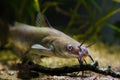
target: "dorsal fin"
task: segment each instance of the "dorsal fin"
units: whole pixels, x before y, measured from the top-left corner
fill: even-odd
[[[51,27],[52,29],[52,27],[49,22],[47,18],[41,13],[39,12],[37,15],[36,22],[36,26],[43,27]]]

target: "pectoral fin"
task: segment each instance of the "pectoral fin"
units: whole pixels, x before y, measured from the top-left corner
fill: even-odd
[[[52,50],[49,48],[47,48],[39,44],[34,44],[30,47],[33,49],[44,50]]]

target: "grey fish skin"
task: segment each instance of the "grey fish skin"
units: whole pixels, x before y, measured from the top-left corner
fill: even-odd
[[[22,59],[24,57],[26,57],[30,59],[34,59],[33,56],[37,56],[37,57],[42,55],[49,56],[53,56],[65,58],[78,58],[79,60],[79,57],[81,62],[83,57],[88,55],[88,51],[84,46],[80,46],[80,43],[62,32],[57,30],[53,28],[45,27],[36,27],[20,23],[16,22],[14,26],[10,28],[10,34],[9,41],[14,52],[18,57]]]
[[[24,56],[24,53],[28,50],[30,49],[33,44],[39,44],[47,48],[50,48],[52,45],[53,49],[54,50],[48,50],[50,51],[44,50],[44,53],[41,52],[41,50],[36,50],[40,53],[36,53],[39,55],[40,54],[48,56],[50,55],[54,56],[63,57],[77,57],[76,53],[75,55],[71,53],[68,51],[67,51],[66,47],[69,43],[70,44],[74,46],[78,46],[81,44],[75,40],[71,38],[65,34],[53,28],[45,27],[36,27],[24,24],[18,23],[17,23],[14,25],[18,27],[11,27],[10,30],[10,39],[9,37],[10,42],[13,47],[14,50],[17,51],[18,53],[17,52],[17,56],[18,54],[19,53],[20,56]]]

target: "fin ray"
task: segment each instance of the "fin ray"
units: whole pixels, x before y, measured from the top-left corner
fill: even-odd
[[[43,27],[51,27],[52,29],[52,27],[49,22],[47,18],[41,13],[39,12],[37,15],[36,22],[36,26]]]

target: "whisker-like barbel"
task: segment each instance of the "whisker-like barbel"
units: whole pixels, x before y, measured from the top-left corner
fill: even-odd
[[[84,39],[80,45],[79,48],[85,43],[86,39]]]
[[[94,62],[94,60],[91,55],[88,55],[93,62]]]
[[[91,43],[87,46],[86,47],[86,48],[90,47],[96,43],[97,42],[93,42]]]

